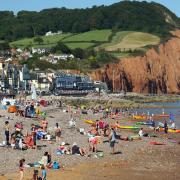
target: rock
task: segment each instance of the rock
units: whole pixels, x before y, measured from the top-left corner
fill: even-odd
[[[113,90],[113,78],[114,80],[114,90],[125,90],[129,92],[148,93],[180,93],[180,70],[179,72],[180,66],[180,30],[177,30],[171,33],[175,36],[171,38],[171,39],[155,48],[152,48],[147,51],[145,55],[129,58],[122,58],[118,64],[108,64],[103,68],[95,71],[90,74],[94,80],[99,80],[103,81],[105,79],[109,87]]]

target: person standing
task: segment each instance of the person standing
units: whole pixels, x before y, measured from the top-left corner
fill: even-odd
[[[44,165],[41,166],[42,174],[42,180],[46,180],[47,173]]]
[[[166,135],[168,132],[168,127],[166,119],[164,122],[164,131]]]
[[[9,140],[10,130],[9,121],[5,121],[5,125],[4,129],[5,131],[6,145],[10,146],[8,145],[10,145]]]
[[[56,142],[59,143],[60,142],[61,132],[61,128],[60,128],[58,123],[57,122],[55,128],[55,132]]]
[[[19,162],[19,166],[20,178],[19,180],[22,180],[24,176],[24,169],[25,169],[24,165],[25,163],[25,159],[21,159]]]
[[[173,114],[171,113],[170,112],[169,117],[170,123],[173,123],[175,120],[175,118]]]
[[[41,121],[42,124],[43,132],[47,132],[48,120],[47,122],[46,118],[43,118],[42,123]]]
[[[31,132],[34,144],[34,147],[36,147],[36,140],[37,140],[36,136],[36,132],[37,130],[35,125],[33,124],[31,124]]]
[[[115,128],[111,128],[111,131],[109,135],[109,139],[111,151],[111,154],[115,154],[115,146],[116,140],[115,142],[116,138],[116,133],[114,129]]]

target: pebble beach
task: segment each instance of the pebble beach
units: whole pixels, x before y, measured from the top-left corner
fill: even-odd
[[[118,140],[115,147],[117,154],[111,155],[109,144],[107,141],[107,137],[101,137],[98,146],[98,151],[103,151],[103,157],[98,157],[95,153],[91,153],[89,157],[84,157],[76,155],[57,155],[56,150],[59,145],[54,140],[50,143],[46,141],[37,141],[38,149],[17,150],[5,147],[0,147],[0,172],[1,174],[0,179],[11,179],[13,180],[18,179],[18,161],[23,158],[26,159],[26,163],[33,163],[39,161],[45,151],[50,152],[53,161],[58,161],[61,167],[60,170],[47,170],[47,179],[74,179],[72,180],[81,179],[125,179],[123,180],[130,179],[133,175],[133,179],[142,179],[148,180],[152,179],[173,180],[180,179],[180,145],[178,144],[180,140],[180,134],[168,134],[168,138],[163,132],[157,132],[157,137],[144,137],[140,140],[126,141]],[[62,130],[62,134],[61,141],[71,145],[75,142],[81,147],[88,148],[88,137],[79,133],[79,128],[83,128],[87,130],[91,127],[83,121],[86,119],[91,119],[96,120],[103,116],[101,113],[95,114],[88,112],[88,114],[82,114],[79,116],[73,116],[76,120],[76,128],[69,128],[68,123],[71,117],[70,113],[65,112],[63,107],[61,108],[54,105],[51,105],[47,107],[41,107],[42,112],[46,110],[48,123],[48,131],[52,134],[56,122],[58,122]],[[9,117],[10,126],[12,130],[16,122],[23,122],[24,127],[23,132],[24,134],[29,131],[32,123],[39,124],[39,120],[35,118],[26,118],[17,116],[14,114],[10,114],[7,112],[2,110],[0,111],[1,119],[0,127],[1,135],[0,140],[2,143],[4,135],[3,126],[7,116]],[[137,135],[137,131],[117,129],[117,133],[123,136]],[[135,122],[129,117],[127,118],[118,119],[119,123],[123,125],[133,125]],[[34,168],[26,168],[24,179],[31,180]],[[165,145],[154,146],[149,143],[153,141],[156,141],[165,143]],[[107,119],[106,121],[113,123],[115,119]]]

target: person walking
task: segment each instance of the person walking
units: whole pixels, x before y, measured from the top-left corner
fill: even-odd
[[[26,159],[21,159],[19,162],[19,168],[20,176],[19,180],[22,180],[24,176],[24,172],[25,166],[24,168],[25,160]]]
[[[115,154],[115,150],[116,136],[116,132],[114,128],[111,128],[111,131],[109,135],[109,141],[111,150],[111,154]]]
[[[61,129],[58,123],[56,123],[55,130],[55,135],[57,144],[58,143],[60,142],[61,133]]]
[[[41,166],[42,174],[42,179],[41,177],[42,180],[46,180],[47,173],[44,165]]]
[[[10,130],[9,121],[5,121],[5,126],[4,127],[5,133],[6,145],[10,146],[8,145],[10,145],[9,140]]]

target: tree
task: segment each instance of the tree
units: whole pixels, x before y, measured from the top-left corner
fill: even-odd
[[[39,12],[27,11],[21,11],[16,15],[9,11],[1,11],[0,14],[0,39],[7,40],[14,40],[27,37],[32,37],[35,35],[43,35],[49,31],[56,31],[61,30],[64,32],[75,32],[75,33],[87,31],[91,29],[112,29],[113,27],[113,32],[120,29],[132,31],[132,30],[149,32],[152,33],[157,33],[161,35],[163,30],[167,33],[172,29],[180,26],[180,21],[177,16],[165,7],[157,3],[153,2],[149,3],[145,1],[141,2],[135,1],[121,1],[121,2],[108,6],[101,6],[92,8],[82,9],[67,9],[61,8],[45,9]],[[169,23],[165,21],[165,14],[172,19]]]
[[[44,42],[43,38],[39,37],[36,37],[32,40],[36,43],[41,44]]]
[[[54,53],[59,52],[67,54],[71,54],[71,50],[68,46],[63,43],[59,41],[56,46],[52,48],[52,50]]]
[[[101,49],[98,53],[96,59],[97,57],[97,61],[105,64],[106,63],[113,62],[111,61],[115,59],[111,54],[107,52],[103,49]]]
[[[73,54],[76,58],[83,59],[85,58],[85,51],[84,50],[80,48],[77,48],[73,50]]]
[[[90,62],[90,67],[94,69],[96,69],[100,67],[100,66],[97,60],[95,59],[91,59]]]
[[[8,50],[10,48],[9,43],[4,41],[0,41],[0,50]]]

